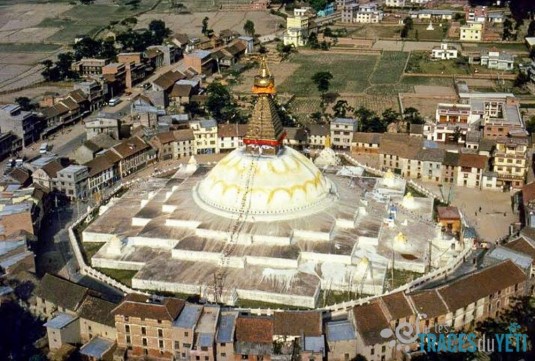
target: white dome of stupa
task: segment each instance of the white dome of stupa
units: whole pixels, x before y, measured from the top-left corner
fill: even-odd
[[[283,147],[277,156],[261,156],[250,154],[243,147],[233,151],[219,162],[194,189],[194,197],[199,205],[207,210],[231,217],[235,214],[243,211],[250,215],[272,217],[283,216],[287,218],[299,217],[306,213],[322,210],[331,203],[335,192],[334,186],[309,159],[294,149],[287,147]]]

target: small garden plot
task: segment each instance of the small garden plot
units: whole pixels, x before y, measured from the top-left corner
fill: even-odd
[[[371,84],[393,84],[399,82],[400,78],[403,73],[404,68],[408,57],[408,53],[404,52],[390,51],[384,51],[370,79]]]

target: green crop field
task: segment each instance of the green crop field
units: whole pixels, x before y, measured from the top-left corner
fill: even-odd
[[[404,76],[401,81],[401,84],[408,86],[426,85],[443,86],[453,86],[454,83],[453,76],[449,78],[445,78],[417,76]]]
[[[296,54],[292,57],[291,62],[301,66],[278,87],[279,92],[289,92],[297,96],[320,95],[315,86],[311,78],[317,71],[327,70],[331,72],[333,76],[331,83],[330,92],[347,93],[357,93],[362,92],[369,86],[368,77],[372,73],[378,56],[370,55],[337,54],[326,52],[312,55]]]
[[[46,18],[37,26],[42,27],[51,27],[60,28],[60,30],[49,38],[47,40],[58,43],[69,44],[73,42],[76,35],[88,35],[93,36],[100,30],[107,26],[113,21],[120,21],[126,18],[147,10],[157,3],[157,0],[142,0],[139,5],[135,7],[131,5],[129,0],[121,0],[115,5],[101,4],[81,5],[79,4],[55,17]]]
[[[399,82],[400,78],[403,73],[404,68],[409,54],[405,52],[385,51],[382,55],[370,79],[371,84],[393,84]]]
[[[0,52],[5,53],[37,53],[42,52],[44,53],[53,52],[59,49],[61,46],[54,44],[48,44],[42,43],[38,44],[32,43],[21,43],[17,44],[9,43],[0,43]]]
[[[444,38],[447,33],[448,26],[445,24],[434,23],[433,26],[434,30],[427,30],[429,23],[425,24],[414,24],[413,29],[409,32],[408,37],[413,39],[431,41],[440,41]]]

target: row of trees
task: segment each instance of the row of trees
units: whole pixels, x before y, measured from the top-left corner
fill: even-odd
[[[78,79],[79,75],[71,70],[71,66],[75,59],[74,55],[71,51],[66,53],[60,53],[58,56],[56,61],[54,62],[48,59],[41,62],[41,63],[45,68],[41,73],[46,81],[56,82],[68,79]]]
[[[78,78],[78,74],[71,70],[72,63],[83,58],[90,58],[95,57],[99,58],[112,59],[116,57],[117,53],[116,43],[113,39],[100,40],[96,40],[89,37],[85,37],[73,45],[73,52],[61,53],[55,62],[48,60],[44,60],[41,64],[46,67],[41,74],[48,81],[56,82],[59,81]],[[121,44],[120,50],[139,52],[144,51],[149,46],[162,44],[165,38],[169,36],[171,32],[166,26],[165,22],[161,20],[152,20],[147,29],[139,31],[130,31],[118,35],[116,41]]]
[[[120,34],[117,36],[116,41],[120,43],[123,51],[132,51],[137,52],[144,51],[149,46],[162,44],[165,38],[169,36],[171,32],[169,28],[167,28],[165,22],[161,20],[152,20],[149,25],[148,28],[140,31],[131,31]]]
[[[390,108],[385,110],[380,117],[374,112],[362,106],[357,109],[350,106],[346,100],[338,100],[332,108],[335,117],[347,117],[350,113],[359,119],[359,130],[365,132],[385,132],[390,124],[394,123],[403,122],[407,128],[411,124],[424,124],[424,120],[418,110],[412,107],[406,108],[402,115]],[[326,100],[326,95],[329,90],[333,76],[329,71],[321,71],[315,73],[311,78],[321,95],[323,110]],[[311,114],[312,120],[321,121],[324,115],[321,111]]]

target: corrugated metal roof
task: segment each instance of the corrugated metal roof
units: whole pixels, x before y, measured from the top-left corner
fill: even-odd
[[[318,353],[319,352],[323,352],[324,354],[325,348],[325,341],[323,335],[321,336],[308,336],[304,338],[304,345],[303,350],[306,351],[310,351]]]
[[[88,343],[82,346],[80,350],[80,354],[98,359],[102,359],[105,353],[114,345],[114,341],[103,338],[97,336],[89,341]]]
[[[489,253],[489,257],[491,257],[500,260],[505,260],[509,259],[511,260],[520,267],[525,269],[530,268],[533,261],[531,257],[519,253],[504,247],[497,247]]]
[[[347,321],[335,321],[333,322],[329,322],[326,324],[327,334],[327,338],[328,342],[333,342],[340,341],[351,340],[355,339],[355,331],[351,322]]]
[[[235,325],[238,314],[237,312],[223,312],[221,316],[216,339],[217,343],[228,343],[233,342],[234,336]]]
[[[77,319],[77,317],[64,313],[60,313],[55,317],[44,324],[45,328],[46,327],[57,329],[61,329],[65,327],[69,324]]]
[[[203,307],[202,305],[187,304],[184,308],[181,313],[177,319],[174,323],[174,327],[187,328],[191,329],[195,326],[201,314]]]

